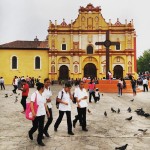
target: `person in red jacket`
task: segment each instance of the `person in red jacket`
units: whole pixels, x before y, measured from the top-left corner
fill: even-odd
[[[22,81],[21,79],[22,86],[23,87],[19,89],[22,91],[22,96],[21,103],[23,107],[24,110],[21,112],[24,113],[26,109],[26,100],[28,96],[29,90],[29,86],[24,78]]]

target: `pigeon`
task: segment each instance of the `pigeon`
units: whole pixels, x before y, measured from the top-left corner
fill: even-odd
[[[132,120],[132,115],[131,117],[124,119],[129,121]]]
[[[11,97],[13,94],[10,94]]]
[[[129,101],[133,102],[135,100],[133,99]]]
[[[149,117],[150,115],[149,113],[145,113],[144,115],[145,117]]]
[[[146,133],[148,129],[138,129],[138,131],[140,131],[144,133]]]
[[[111,110],[114,114],[115,111],[116,114],[116,110],[114,110],[111,106]]]
[[[115,150],[126,150],[126,149],[128,145],[129,144],[126,144],[120,147],[116,147]]]
[[[103,97],[103,92],[102,95]]]
[[[104,114],[106,118],[107,116],[107,112],[105,110]]]
[[[134,134],[134,136],[138,136],[139,137],[143,136],[143,133],[137,133],[139,134]]]
[[[118,107],[118,112],[117,110],[118,114],[120,113],[120,109]]]
[[[131,112],[131,108],[130,107],[126,110],[130,113]]]
[[[91,112],[88,108],[88,113],[92,113]]]
[[[8,96],[8,94],[5,94],[5,98],[9,97]]]

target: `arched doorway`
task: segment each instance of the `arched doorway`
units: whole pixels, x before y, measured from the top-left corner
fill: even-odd
[[[69,70],[67,66],[66,65],[62,65],[59,69],[59,79],[64,80],[68,79],[69,77]]]
[[[97,77],[97,71],[96,66],[92,63],[87,63],[84,67],[84,77],[89,77],[93,78]]]
[[[121,76],[123,79],[123,67],[120,65],[116,65],[114,68],[114,72],[113,76],[117,79],[119,79]]]

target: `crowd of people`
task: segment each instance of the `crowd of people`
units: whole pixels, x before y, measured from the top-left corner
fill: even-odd
[[[86,114],[88,105],[87,101],[89,97],[89,103],[92,103],[91,99],[93,98],[95,103],[97,103],[100,99],[100,92],[98,88],[96,88],[96,83],[99,81],[92,78],[87,78],[84,77],[83,79],[69,80],[67,82],[63,83],[64,87],[58,92],[58,95],[56,101],[58,105],[59,115],[54,125],[54,131],[57,132],[60,124],[63,118],[64,114],[65,113],[67,117],[67,123],[68,131],[67,131],[69,135],[74,135],[74,134],[72,130],[72,125],[75,129],[75,127],[78,120],[83,131],[87,132]],[[13,80],[12,85],[14,86],[13,93],[16,94],[17,89],[22,91],[22,97],[21,102],[23,109],[22,113],[26,113],[26,100],[28,96],[31,87],[34,87],[36,84],[37,90],[33,93],[32,94],[30,100],[30,108],[31,106],[32,116],[35,118],[32,122],[32,128],[29,130],[28,135],[31,140],[33,140],[33,136],[34,132],[38,129],[37,143],[41,146],[46,146],[43,142],[43,135],[47,136],[45,137],[50,137],[48,130],[53,120],[53,116],[52,105],[51,101],[52,93],[50,86],[50,84],[53,85],[52,80],[51,83],[49,78],[44,79],[44,83],[41,83],[41,78],[40,76],[36,79],[27,76],[26,78],[22,76],[23,77],[19,77],[15,76]],[[118,97],[122,96],[122,89],[126,87],[126,83],[124,79],[120,78],[117,85],[118,87]],[[75,103],[77,107],[77,114],[73,120],[73,122],[71,118],[71,102]],[[136,93],[137,81],[133,76],[131,80],[131,85],[133,90],[133,94],[135,97]],[[145,77],[145,79],[143,79],[143,85],[144,91],[147,90],[148,92],[148,81]],[[85,83],[87,79],[91,80],[88,84],[88,93],[87,91],[84,87],[84,83]],[[33,106],[36,99],[38,105],[38,109],[36,114]],[[1,88],[5,89],[3,76],[2,78],[1,76],[0,81]],[[75,88],[73,94],[71,93],[71,89],[74,84]],[[47,114],[47,120],[45,125],[44,123],[45,117]],[[109,74],[109,80],[111,80],[111,74]],[[89,92],[89,96],[88,95]]]

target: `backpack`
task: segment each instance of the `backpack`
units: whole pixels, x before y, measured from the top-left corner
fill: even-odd
[[[58,110],[59,107],[58,96],[56,98],[56,107]],[[61,97],[61,101],[63,96],[63,92],[62,90]]]

